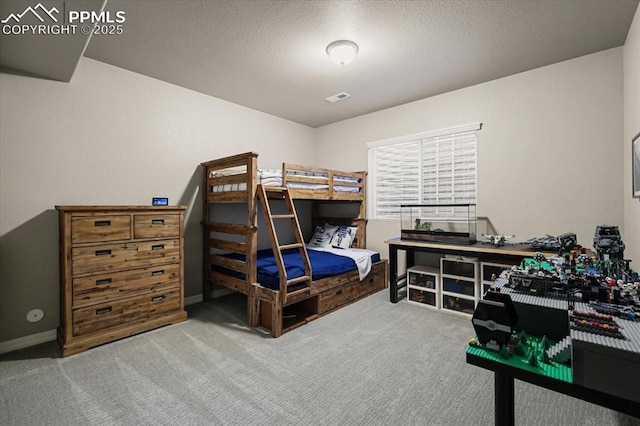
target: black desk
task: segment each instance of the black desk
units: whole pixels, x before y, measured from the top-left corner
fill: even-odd
[[[493,371],[495,377],[494,382],[495,425],[514,425],[514,379],[516,379],[586,401],[633,416],[640,416],[640,402],[624,399],[607,393],[554,379],[537,374],[475,355],[467,352],[466,357],[467,363]]]
[[[521,244],[507,244],[499,247],[489,244],[477,243],[472,245],[430,242],[394,238],[384,242],[389,245],[389,282],[390,300],[393,304],[398,302],[398,290],[406,285],[398,285],[398,283],[405,275],[398,275],[398,251],[403,250],[406,254],[406,264],[407,268],[415,265],[415,252],[425,252],[439,254],[447,254],[458,255],[468,257],[476,257],[482,260],[488,260],[518,264],[524,257],[530,257],[540,250],[533,250],[529,246]],[[556,253],[546,252],[541,252],[547,256],[551,256]]]

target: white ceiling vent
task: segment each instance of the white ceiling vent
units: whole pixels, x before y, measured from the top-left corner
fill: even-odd
[[[343,92],[327,97],[326,100],[332,103],[349,98],[351,95],[345,92]]]

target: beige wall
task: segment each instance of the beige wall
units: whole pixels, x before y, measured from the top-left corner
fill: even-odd
[[[625,257],[633,259],[632,268],[640,272],[640,199],[632,199],[631,160],[631,139],[640,132],[640,7],[636,12],[624,48],[624,132],[623,144],[624,156],[624,220],[625,226],[624,239],[626,246]]]
[[[499,233],[514,234],[520,241],[534,236],[575,232],[580,244],[591,247],[595,227],[600,224],[616,224],[623,228],[623,150],[621,144],[623,123],[622,96],[623,85],[622,62],[623,48],[616,48],[370,114],[319,128],[317,135],[318,162],[329,167],[367,169],[367,142],[481,121],[484,127],[478,134],[478,215],[489,217]],[[370,220],[367,239],[372,249],[387,253],[383,240],[399,235],[399,222]]]
[[[168,196],[171,204],[189,204],[186,228],[186,296],[201,294],[201,215],[199,162],[247,151],[257,151],[261,167],[280,167],[285,151],[287,161],[314,164],[314,136],[313,129],[83,57],[71,83],[63,83],[4,73],[0,74],[0,198],[0,342],[55,329],[59,322],[58,285],[57,216],[53,205],[94,204],[134,204],[149,205],[153,196]],[[45,318],[36,324],[28,323],[24,317],[33,307],[45,310]]]

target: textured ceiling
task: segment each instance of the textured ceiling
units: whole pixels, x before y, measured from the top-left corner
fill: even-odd
[[[255,0],[222,1],[108,0],[105,11],[126,11],[124,34],[92,37],[85,52],[85,56],[284,118],[315,127],[610,48],[623,45],[639,0],[432,1],[372,0],[365,1]],[[334,64],[325,53],[326,46],[337,39],[349,39],[358,43],[360,50],[353,63],[343,67]],[[351,98],[332,104],[324,98],[345,91]]]

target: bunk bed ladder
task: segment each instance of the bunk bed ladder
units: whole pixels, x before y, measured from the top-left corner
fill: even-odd
[[[272,247],[278,268],[280,277],[280,293],[282,304],[286,304],[289,298],[295,296],[303,294],[310,294],[310,289],[312,273],[310,263],[299,224],[294,204],[287,187],[273,187],[258,185],[257,190],[257,194],[260,199],[271,240]],[[305,271],[303,275],[292,279],[288,279],[281,251],[293,248],[298,249],[303,262]],[[280,244],[274,222],[274,220],[289,220],[292,226],[296,243],[291,244]],[[288,213],[282,214],[272,214],[269,202],[269,198],[284,199]]]

